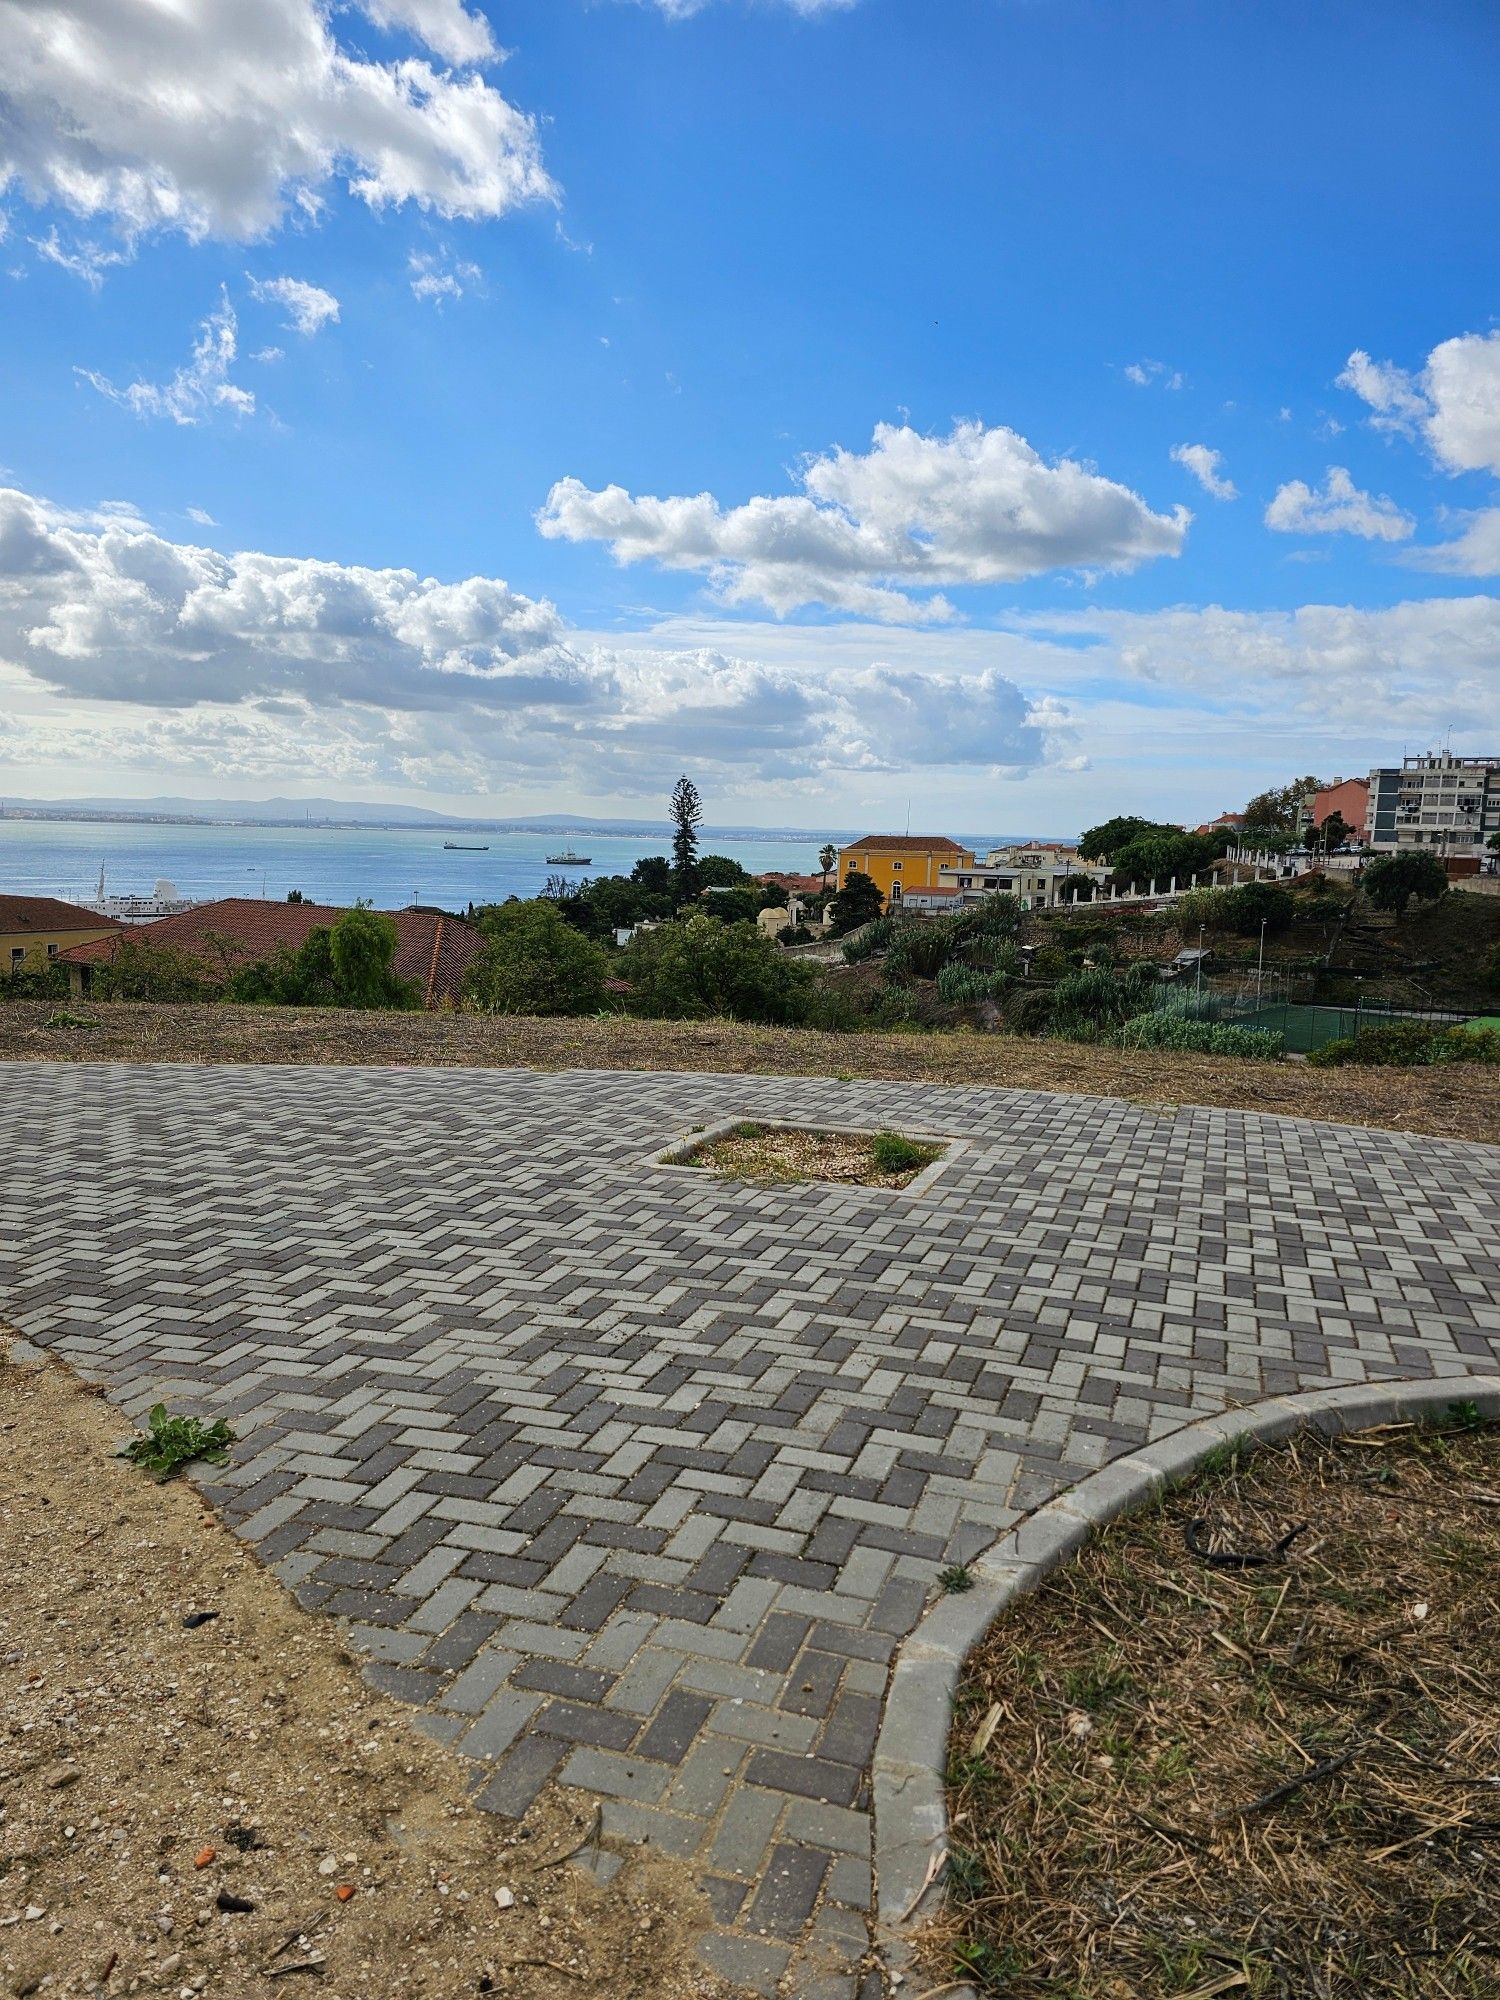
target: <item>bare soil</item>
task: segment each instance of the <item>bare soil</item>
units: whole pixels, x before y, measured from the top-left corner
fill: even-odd
[[[0,1004],[0,1060],[52,1060],[504,1067],[805,1075],[984,1085],[1109,1096],[1154,1107],[1202,1104],[1500,1144],[1500,1071],[1469,1065],[1419,1069],[1311,1069],[1304,1064],[1255,1062],[1167,1051],[1123,1050],[986,1033],[836,1034],[730,1023],[346,1012],[334,1010],[140,1004],[74,1005],[96,1028],[47,1028],[52,1003]]]
[[[1500,1428],[1469,1429],[1391,1426],[1330,1443],[1307,1437],[1227,1464],[1146,1513],[1115,1524],[993,1627],[967,1663],[949,1746],[949,1903],[925,1941],[935,1985],[961,1970],[984,1990],[1016,2000],[1137,2000],[1226,1994],[1273,2000],[1493,2000],[1500,1986]],[[1247,1568],[1224,1558],[1270,1556]]]
[[[905,1187],[943,1150],[942,1146],[917,1144],[918,1159],[900,1169],[881,1168],[873,1136],[759,1125],[749,1121],[725,1136],[704,1142],[683,1157],[680,1164],[698,1166],[723,1177],[760,1182],[793,1183],[815,1181],[868,1186],[896,1190]]]
[[[550,1792],[520,1830],[469,1803],[463,1763],[415,1730],[410,1713],[368,1689],[330,1620],[303,1612],[181,1478],[161,1486],[112,1455],[129,1426],[57,1363],[35,1371],[0,1363],[0,1974],[0,1993],[68,1999],[155,1993],[241,2000],[386,2000],[493,1993],[521,2000],[731,2000],[732,1989],[695,1964],[695,1939],[709,1913],[675,1865],[634,1854],[607,1886],[560,1857],[592,1834],[594,1802],[574,1792]],[[192,1631],[182,1621],[195,1610],[218,1614]]]

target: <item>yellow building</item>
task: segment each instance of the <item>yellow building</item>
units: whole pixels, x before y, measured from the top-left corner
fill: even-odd
[[[40,970],[69,947],[109,937],[124,927],[117,920],[53,898],[0,893],[0,979],[24,970]]]
[[[839,851],[838,880],[841,886],[853,870],[867,875],[878,885],[888,906],[899,903],[909,888],[931,888],[939,886],[939,869],[973,866],[974,853],[945,836],[870,835]]]

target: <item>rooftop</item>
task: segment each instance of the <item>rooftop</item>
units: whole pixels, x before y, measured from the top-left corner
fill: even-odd
[[[331,927],[344,912],[340,907],[227,898],[148,923],[129,927],[130,937],[146,944],[168,943],[190,951],[212,950],[215,962],[226,957],[231,965],[255,962],[281,946],[296,950],[316,927]],[[432,910],[405,909],[387,912],[398,930],[394,969],[398,977],[416,982],[428,1007],[443,997],[457,999],[470,964],[484,945],[480,931],[463,920]],[[86,965],[110,961],[119,945],[117,936],[74,947],[58,955],[60,963]]]
[[[946,851],[965,855],[969,850],[947,836],[923,836],[872,834],[850,843],[843,849],[845,853],[864,848],[896,853]]]
[[[51,930],[124,928],[116,919],[56,898],[24,895],[0,894],[0,933],[20,933]]]

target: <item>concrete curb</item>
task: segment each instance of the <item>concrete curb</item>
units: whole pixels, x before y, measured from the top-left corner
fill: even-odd
[[[752,1112],[740,1117],[720,1119],[691,1131],[656,1153],[640,1163],[654,1171],[685,1172],[703,1176],[703,1168],[688,1164],[698,1149],[733,1135],[741,1124],[754,1123],[769,1131],[803,1132],[845,1138],[873,1138],[881,1128],[873,1124],[853,1125],[810,1116],[807,1120],[760,1116]],[[941,1147],[941,1152],[901,1188],[874,1187],[855,1182],[796,1181],[783,1184],[791,1188],[828,1188],[864,1198],[909,1199],[922,1196],[967,1148],[968,1141],[949,1133],[910,1129],[903,1123],[900,1135],[917,1143]]]
[[[1026,1518],[970,1565],[976,1583],[971,1591],[943,1598],[930,1609],[897,1654],[874,1758],[876,1934],[887,1971],[897,1985],[911,1977],[913,1934],[942,1900],[941,1875],[947,1844],[944,1774],[952,1708],[965,1659],[996,1618],[1109,1523],[1186,1481],[1215,1449],[1239,1441],[1261,1446],[1308,1428],[1328,1436],[1437,1413],[1460,1401],[1474,1402],[1487,1417],[1500,1417],[1500,1375],[1454,1375],[1425,1381],[1360,1383],[1278,1397],[1194,1422],[1102,1468]],[[941,1985],[944,2000],[980,2000],[969,1985]]]

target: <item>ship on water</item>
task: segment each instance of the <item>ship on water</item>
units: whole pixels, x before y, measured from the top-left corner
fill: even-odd
[[[546,863],[550,866],[575,867],[585,867],[591,865],[591,857],[577,854],[570,847],[559,853],[546,856]]]
[[[489,843],[480,844],[476,843],[460,843],[452,841],[444,841],[443,846],[445,851],[489,852]]]

